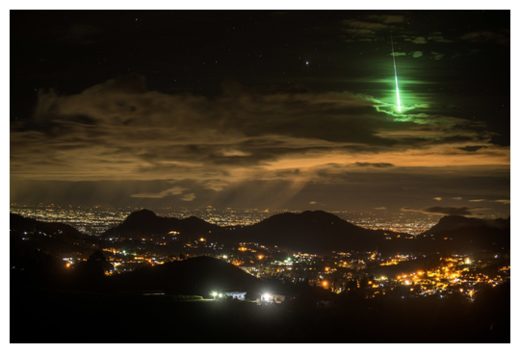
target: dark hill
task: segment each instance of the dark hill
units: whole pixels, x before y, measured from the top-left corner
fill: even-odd
[[[306,211],[301,213],[285,213],[272,216],[256,224],[236,229],[233,237],[245,241],[251,241],[299,250],[318,251],[360,249],[367,249],[381,246],[384,241],[384,231],[365,229],[348,222],[335,215],[322,211]]]
[[[127,239],[138,236],[163,236],[172,231],[180,232],[179,241],[190,241],[203,235],[218,242],[234,246],[238,242],[256,242],[267,245],[273,245],[294,250],[317,252],[336,250],[371,250],[376,249],[393,251],[401,244],[385,240],[385,234],[390,235],[395,233],[390,231],[370,230],[355,225],[333,214],[322,211],[305,211],[301,213],[283,213],[272,216],[256,224],[239,227],[221,227],[209,223],[196,217],[191,217],[183,219],[161,217],[148,210],[141,210],[130,214],[121,224],[104,232],[103,237],[116,237],[120,239]]]
[[[203,256],[188,259],[183,261],[173,262],[167,263],[163,265],[152,267],[142,268],[129,273],[125,273],[111,278],[111,284],[115,290],[132,291],[162,291],[170,293],[183,294],[194,294],[208,296],[211,291],[218,290],[241,290],[253,292],[262,290],[263,282],[259,279],[226,262],[210,257]]]
[[[307,211],[300,213],[284,213],[272,216],[256,224],[239,227],[220,227],[195,217],[182,219],[157,216],[154,212],[147,210],[132,212],[121,224],[104,232],[102,239],[115,237],[124,240],[145,236],[164,236],[173,231],[178,233],[177,238],[180,244],[203,236],[211,240],[234,246],[239,242],[253,242],[295,250],[314,252],[326,252],[334,250],[377,250],[385,252],[479,251],[477,250],[509,251],[510,227],[510,220],[487,220],[457,216],[445,216],[429,230],[421,234],[415,240],[405,239],[411,237],[403,234],[398,240],[395,233],[388,231],[366,229],[355,225],[335,215],[322,211]],[[66,250],[91,246],[94,240],[66,224],[41,222],[11,214],[11,233],[16,240],[29,239],[38,247],[62,248]]]
[[[107,237],[125,238],[137,236],[163,236],[172,231],[179,232],[182,239],[189,240],[202,235],[207,236],[221,228],[196,217],[189,217],[184,219],[180,219],[172,217],[162,217],[158,216],[152,211],[144,209],[145,210],[136,211],[132,213],[119,225],[106,231],[102,236]]]
[[[451,215],[442,217],[437,224],[432,227],[432,228],[425,232],[425,234],[440,234],[446,232],[450,232],[466,228],[481,228],[506,229],[509,227],[508,221],[503,219],[490,220],[484,219],[475,218],[471,218],[460,216]]]
[[[452,250],[459,250],[474,251],[486,249],[486,250],[509,251],[510,243],[510,224],[509,220],[500,219],[492,220],[474,218],[470,218],[459,216],[445,216],[439,220],[439,222],[427,231],[421,234],[422,239],[433,239],[439,242],[443,242]]]
[[[40,249],[51,254],[76,251],[83,252],[90,252],[96,243],[96,238],[83,233],[73,227],[63,223],[53,222],[43,222],[11,213],[10,216],[10,235],[13,246],[18,247]]]

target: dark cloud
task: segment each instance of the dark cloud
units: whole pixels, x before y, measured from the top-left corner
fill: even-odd
[[[461,36],[462,40],[471,42],[476,43],[489,42],[501,45],[509,44],[509,35],[503,32],[500,32],[483,30],[481,31],[475,31],[466,33]]]
[[[406,36],[406,35],[403,37],[404,41],[410,42],[414,44],[426,44],[428,43],[427,39],[423,36]]]
[[[354,164],[361,167],[365,167],[384,168],[388,168],[393,167],[395,166],[391,163],[382,163],[384,162],[376,163],[357,162]]]
[[[52,91],[41,92],[33,119],[13,123],[11,172],[17,177],[47,179],[80,179],[87,180],[113,178],[182,180],[195,178],[200,182],[220,185],[248,178],[278,178],[287,170],[298,170],[302,178],[309,180],[334,163],[335,169],[345,171],[353,168],[387,168],[397,166],[442,166],[447,158],[458,158],[456,163],[503,164],[508,158],[508,150],[491,145],[490,138],[481,125],[464,119],[445,116],[429,116],[425,113],[411,114],[409,121],[395,121],[393,116],[377,110],[369,97],[348,92],[286,93],[253,93],[238,89],[214,96],[168,94],[147,89],[143,77],[134,75],[111,80],[88,88],[78,94],[60,95]],[[414,148],[431,155],[429,159],[419,160],[403,152]],[[475,159],[461,152],[476,143],[483,148],[472,152],[480,155]],[[171,195],[166,191],[159,191],[159,197]]]
[[[403,41],[413,44],[423,46],[421,45],[433,44],[431,43],[437,44],[441,43],[442,44],[453,43],[455,40],[445,38],[444,33],[437,31],[430,33],[426,33],[423,35],[404,34],[402,37]]]
[[[345,40],[348,42],[372,42],[377,40],[381,33],[385,34],[397,28],[397,26],[405,21],[405,16],[398,14],[388,14],[386,15],[372,15],[360,16],[356,18],[351,18],[341,21],[342,29],[345,34]]]
[[[385,13],[387,14],[370,15],[369,14],[368,19],[375,21],[379,23],[388,24],[399,24],[405,22],[406,18],[405,16],[401,14],[391,13]]]
[[[425,209],[424,211],[428,213],[447,215],[452,215],[465,216],[472,215],[472,211],[470,208],[466,207],[447,207],[433,206],[435,207],[430,207]]]
[[[460,147],[459,149],[463,151],[470,152],[475,152],[483,148],[486,148],[486,146],[472,145],[474,146],[468,146]]]

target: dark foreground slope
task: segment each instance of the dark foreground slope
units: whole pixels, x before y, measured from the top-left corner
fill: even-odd
[[[62,263],[37,246],[49,246],[59,239],[58,244],[87,239],[83,234],[62,235],[66,229],[17,219],[11,229],[10,308],[10,333],[12,342],[509,342],[510,298],[509,284],[480,291],[474,303],[461,296],[410,298],[404,300],[399,296],[387,295],[378,299],[364,299],[354,294],[325,296],[314,288],[289,288],[259,281],[227,263],[204,257],[138,271],[120,276],[110,277],[103,276],[103,261],[90,261],[79,267],[77,273],[65,270]],[[295,246],[302,245],[297,235],[303,233],[306,229],[296,228],[300,233],[290,231],[302,221],[310,229],[303,238],[314,236],[325,239],[323,229],[330,235],[337,226],[348,233],[350,227],[341,220],[313,213],[311,217],[300,220],[303,214],[272,219],[258,226],[249,236],[260,236],[277,227],[287,227],[271,239],[276,240],[286,232],[291,232]],[[211,290],[237,289],[253,292],[259,288],[286,292],[295,299],[280,306],[259,306],[252,302],[222,302],[199,299],[180,301],[178,294],[205,294]],[[443,226],[423,235],[425,239],[413,240],[420,244],[427,242],[450,244],[444,238],[452,232],[454,237],[462,231],[496,241],[495,235],[509,235],[508,226],[484,225],[461,219],[448,219],[448,224],[440,222]],[[36,235],[36,242],[24,240],[26,231]],[[215,234],[234,237],[236,233]],[[331,229],[322,225],[324,221],[329,222]],[[164,295],[148,295],[155,292],[164,292]],[[284,225],[285,219],[291,219],[290,225]],[[57,236],[48,237],[40,232]],[[467,238],[462,244],[475,238]],[[321,304],[325,297],[326,305]]]
[[[163,265],[138,269],[134,271],[115,276],[110,279],[109,287],[110,291],[140,292],[149,291],[156,291],[174,294],[178,294],[208,296],[211,291],[238,290],[252,292],[257,292],[262,289],[263,281],[226,262],[210,257],[202,256],[180,261],[167,263]]]
[[[21,250],[26,248],[37,249],[50,253],[60,253],[87,252],[92,251],[96,244],[98,239],[81,232],[69,225],[57,222],[44,222],[10,213],[10,240],[12,245],[11,249]]]
[[[168,296],[147,296],[131,294],[115,295],[88,293],[22,293],[11,306],[11,342],[18,342],[246,342],[489,342],[509,342],[509,287],[493,289],[473,302],[455,299],[423,298],[403,301],[399,297],[362,301],[347,297],[332,308],[318,308],[307,303],[275,306],[261,306],[247,302],[178,301]]]
[[[11,342],[301,342],[506,342],[510,341],[509,324],[510,293],[508,285],[480,291],[475,301],[471,302],[462,296],[415,298],[402,299],[399,295],[389,295],[375,299],[365,299],[353,293],[325,296],[309,287],[291,289],[290,296],[295,298],[281,305],[260,306],[251,301],[214,301],[190,296],[187,300],[179,297],[178,293],[191,294],[202,293],[212,286],[237,286],[241,289],[252,290],[259,284],[265,289],[267,285],[216,259],[197,258],[157,268],[153,271],[136,272],[120,277],[95,277],[93,271],[80,271],[77,275],[59,270],[48,256],[37,252],[30,262],[38,265],[11,269],[10,330]],[[156,292],[165,290],[164,295],[148,295]],[[319,305],[325,298],[327,305]]]

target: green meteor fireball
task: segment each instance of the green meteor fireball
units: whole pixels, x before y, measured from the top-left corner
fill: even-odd
[[[396,109],[398,113],[401,113],[402,111],[401,101],[399,87],[397,71],[396,64],[395,54],[393,42],[393,38],[391,37],[392,54],[393,60],[394,74],[395,82],[396,102]]]

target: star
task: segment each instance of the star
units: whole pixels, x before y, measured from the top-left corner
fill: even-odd
[[[305,63],[306,66],[309,66],[310,65],[310,61],[306,60]]]

